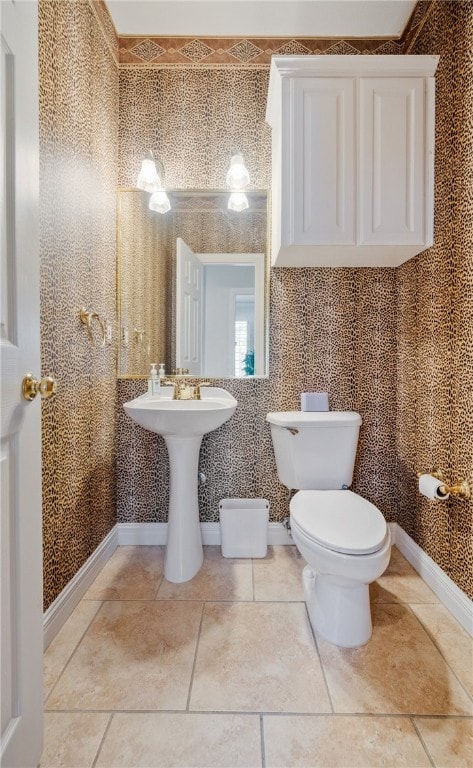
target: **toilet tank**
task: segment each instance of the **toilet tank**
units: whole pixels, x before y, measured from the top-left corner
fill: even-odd
[[[362,422],[359,413],[334,411],[324,412],[312,412],[291,411],[269,413],[266,418],[270,425],[279,479],[287,488],[301,490],[334,490],[351,485],[360,426]]]

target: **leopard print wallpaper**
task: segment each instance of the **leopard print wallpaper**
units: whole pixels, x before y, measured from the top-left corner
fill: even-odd
[[[225,382],[240,403],[234,418],[218,431],[204,438],[200,464],[209,481],[199,490],[202,520],[217,520],[219,499],[228,496],[262,496],[270,499],[272,520],[280,520],[288,514],[287,493],[277,479],[269,428],[264,419],[269,410],[299,408],[299,392],[308,389],[329,390],[333,409],[357,409],[363,414],[364,424],[357,466],[356,488],[381,508],[389,520],[395,520],[396,500],[390,484],[395,468],[396,401],[395,388],[396,362],[395,271],[389,270],[276,269],[271,271],[270,302],[270,375],[268,380]],[[270,131],[265,121],[268,69],[132,68],[120,69],[120,126],[119,179],[122,186],[133,184],[142,155],[150,148],[157,152],[166,169],[166,181],[169,187],[223,187],[229,158],[236,147],[243,152],[253,185],[262,189],[270,186]],[[145,381],[118,381],[118,518],[119,522],[166,520],[168,489],[168,467],[164,442],[133,426],[120,404],[145,390]]]
[[[126,64],[103,3],[90,0],[40,0],[41,260],[41,334],[43,374],[54,373],[60,383],[56,400],[43,404],[44,607],[48,607],[116,522],[166,520],[169,466],[163,441],[133,424],[125,417],[121,404],[145,390],[145,380],[116,380],[117,349],[115,231],[116,187],[133,185],[143,154],[152,147],[165,163],[168,187],[214,188],[222,186],[229,157],[237,147],[244,153],[255,188],[270,187],[270,133],[264,121],[268,65],[243,59],[252,52],[245,44],[232,51],[235,66],[211,64],[198,45],[179,63],[137,57]],[[472,370],[473,284],[471,205],[467,190],[473,172],[471,55],[473,35],[473,4],[435,1],[420,3],[402,41],[384,41],[384,51],[366,43],[360,53],[440,53],[437,87],[435,246],[398,269],[272,269],[270,291],[270,374],[267,379],[221,381],[240,402],[234,418],[202,441],[201,465],[208,482],[199,489],[202,520],[217,520],[219,499],[228,496],[263,496],[270,499],[272,520],[281,520],[288,512],[286,491],[277,478],[266,414],[269,410],[297,408],[301,390],[328,389],[333,409],[359,409],[363,422],[353,488],[378,505],[388,520],[397,521],[467,594],[473,595],[472,504],[453,500],[441,505],[422,499],[416,491],[414,471],[441,465],[450,480],[473,476]],[[78,316],[81,305],[99,312],[112,326],[112,344],[92,348]],[[330,41],[331,54],[343,53],[345,41]],[[171,57],[170,41],[160,43]],[[298,41],[287,41],[289,54]]]
[[[209,481],[199,489],[202,520],[217,520],[219,499],[227,495],[263,496],[270,499],[272,520],[282,519],[288,511],[286,491],[277,480],[266,414],[269,410],[297,408],[301,390],[329,389],[332,408],[354,408],[362,414],[363,422],[353,488],[378,505],[388,520],[398,521],[467,594],[473,594],[470,504],[453,500],[442,506],[420,498],[416,488],[415,470],[442,465],[449,477],[472,476],[471,383],[471,258],[468,254],[471,218],[466,206],[466,181],[471,171],[471,132],[466,110],[472,99],[467,78],[460,75],[470,66],[472,3],[436,2],[419,4],[405,43],[412,53],[440,53],[437,111],[436,208],[436,246],[399,269],[274,269],[271,273],[270,340],[270,375],[268,380],[223,382],[240,403],[234,418],[220,430],[204,438],[200,464]],[[120,184],[131,184],[140,158],[151,146],[163,160],[172,186],[217,186],[223,183],[225,166],[236,142],[244,154],[255,186],[269,186],[269,136],[264,116],[268,71],[264,68],[158,67],[120,66]],[[118,382],[118,433],[119,457],[118,521],[165,521],[168,496],[168,466],[164,443],[130,423],[120,404],[143,391],[143,381]]]
[[[120,311],[120,349],[118,370],[120,375],[132,375],[150,371],[150,362],[159,363],[167,359],[167,339],[170,334],[167,308],[169,303],[167,287],[172,281],[171,258],[169,251],[168,219],[148,208],[149,194],[135,189],[118,191],[118,283]]]
[[[119,41],[114,24],[106,4],[104,0],[86,0],[89,2],[104,36],[105,40],[114,59],[118,63],[120,59],[119,47],[120,49]]]
[[[115,236],[118,130],[118,71],[90,3],[79,0],[39,0],[40,95],[40,195],[41,347],[43,376],[53,372],[59,384],[56,398],[42,404],[44,580],[45,609],[58,595],[116,522],[115,445],[116,344],[92,347],[78,315],[82,306],[97,312],[111,324],[116,339],[116,259]]]
[[[412,50],[414,54],[439,53],[440,61],[436,76],[435,245],[400,267],[397,273],[398,348],[397,359],[397,452],[399,487],[398,522],[466,593],[473,595],[473,501],[450,500],[443,503],[432,502],[417,494],[415,472],[440,467],[451,482],[464,477],[473,482],[473,199],[471,195],[473,166],[473,2],[436,2]]]
[[[272,271],[270,318],[270,377],[262,380],[224,380],[217,382],[235,395],[239,405],[232,420],[216,431],[204,437],[201,453],[201,470],[207,475],[207,483],[199,488],[201,520],[217,521],[219,500],[227,496],[264,497],[270,499],[272,520],[280,520],[288,514],[287,491],[278,481],[269,429],[264,417],[268,411],[299,408],[299,392],[311,389],[329,390],[333,409],[357,409],[363,414],[364,424],[357,469],[355,488],[382,508],[388,519],[395,519],[396,501],[390,484],[395,467],[395,393],[393,386],[395,375],[395,317],[386,317],[386,307],[395,302],[394,272],[389,270],[312,270],[280,269]],[[145,381],[119,381],[118,416],[118,518],[120,522],[141,522],[164,521],[167,513],[169,469],[164,441],[134,425],[122,412],[121,403],[145,391]]]

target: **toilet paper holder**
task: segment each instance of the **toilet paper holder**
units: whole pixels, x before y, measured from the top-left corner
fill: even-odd
[[[461,480],[450,486],[445,481],[444,473],[441,470],[435,469],[427,473],[417,472],[418,479],[423,474],[429,474],[433,477],[445,483],[439,487],[439,492],[444,495],[449,495],[462,499],[470,499],[471,495],[471,491],[470,486],[467,480]]]

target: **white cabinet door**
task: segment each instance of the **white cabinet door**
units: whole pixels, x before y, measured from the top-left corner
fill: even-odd
[[[354,99],[355,83],[353,78],[305,78],[291,78],[290,89],[290,104],[291,122],[288,151],[282,154],[290,158],[288,181],[283,192],[290,217],[283,216],[283,222],[287,221],[288,229],[283,235],[283,242],[296,245],[351,244],[355,243],[354,182]]]
[[[408,244],[423,243],[425,239],[424,224],[425,133],[424,78],[385,78],[363,78],[360,82],[360,152],[359,175],[360,223],[360,243],[370,245]]]

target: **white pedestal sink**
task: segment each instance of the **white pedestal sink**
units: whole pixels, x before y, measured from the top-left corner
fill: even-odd
[[[233,415],[238,402],[226,390],[216,387],[206,387],[201,390],[201,400],[171,400],[172,388],[164,388],[160,397],[144,395],[124,404],[125,412],[139,425],[164,437],[168,451],[170,463],[170,496],[165,563],[165,576],[168,581],[179,583],[190,580],[199,570],[203,561],[203,554],[198,505],[197,480],[200,445],[203,435],[219,427]]]

